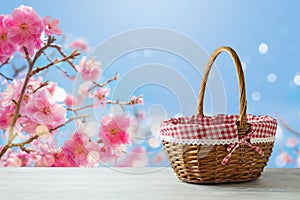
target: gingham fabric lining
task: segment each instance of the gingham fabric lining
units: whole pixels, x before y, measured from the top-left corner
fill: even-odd
[[[236,123],[239,118],[239,115],[228,115],[220,114],[216,116],[198,116],[194,115],[190,117],[186,117],[172,118],[163,122],[161,126],[161,139],[169,142],[173,142],[183,144],[206,144],[210,145],[225,144],[231,144],[235,143],[239,141],[238,136],[238,131]],[[276,120],[270,117],[266,116],[254,116],[247,114],[247,123],[250,124],[251,129],[249,132],[250,143],[274,142],[275,136],[277,125]]]

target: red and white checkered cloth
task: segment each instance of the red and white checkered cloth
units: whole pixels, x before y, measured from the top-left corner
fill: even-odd
[[[216,116],[198,116],[194,115],[190,117],[171,118],[165,121],[161,125],[161,139],[169,142],[173,142],[187,144],[209,144],[213,145],[218,144],[230,144],[238,142],[238,129],[236,123],[239,118],[239,115],[228,115],[220,114]],[[276,120],[271,117],[267,116],[254,116],[247,114],[247,122],[250,126],[251,130],[249,131],[251,143],[268,142],[274,141],[276,132],[277,124]]]
[[[172,118],[163,122],[161,125],[161,139],[168,142],[172,142],[182,144],[205,144],[210,145],[225,144],[229,144],[228,150],[230,153],[223,160],[222,164],[226,164],[231,155],[239,145],[244,144],[252,148],[262,155],[264,155],[260,148],[253,145],[254,143],[269,142],[273,142],[275,139],[277,124],[276,120],[268,116],[259,116],[247,115],[247,122],[250,126],[250,132],[242,138],[238,139],[238,129],[236,123],[239,118],[239,115],[227,115],[222,114],[215,116],[198,116],[194,115],[190,117],[186,117]],[[250,138],[250,144],[248,141]]]

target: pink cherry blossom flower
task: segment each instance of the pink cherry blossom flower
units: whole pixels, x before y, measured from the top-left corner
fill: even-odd
[[[66,98],[67,94],[65,90],[62,88],[58,86],[57,85],[56,83],[56,88],[55,86],[54,90],[52,94],[52,97],[58,102],[64,102]]]
[[[21,46],[19,51],[24,55],[25,55],[25,52],[23,46],[26,47],[29,57],[32,57],[34,54],[36,49],[42,48],[41,47],[43,43],[44,42],[40,39],[39,39],[32,41],[32,42],[25,45],[25,44]]]
[[[24,81],[24,79],[15,79],[9,84],[8,84],[5,90],[2,94],[0,98],[2,99],[2,103],[0,106],[6,107],[9,106],[14,106],[16,105],[12,102],[14,101],[18,101],[20,94]],[[25,94],[23,98],[23,103],[27,103],[28,101],[29,96],[33,93],[33,91],[39,87],[42,83],[41,79],[37,79],[31,78],[28,83],[27,90],[26,88]],[[21,111],[22,111],[24,106],[21,106]]]
[[[293,161],[292,157],[286,152],[282,152],[275,158],[275,162],[278,167],[283,167],[288,164],[292,163]]]
[[[92,85],[92,82],[91,81],[87,81],[85,82],[84,82],[79,86],[78,91],[79,94],[85,96],[89,96],[90,89]]]
[[[12,102],[13,100],[17,101],[20,95],[20,94],[24,80],[22,79],[14,79],[6,88],[4,92],[3,94],[2,92],[3,103],[2,101],[2,106],[12,105],[14,103]]]
[[[9,57],[9,56],[1,54],[0,55],[0,63],[4,63]]]
[[[165,159],[165,154],[164,154],[160,152],[154,156],[153,161],[155,163],[162,163],[166,158]]]
[[[54,162],[51,167],[77,167],[79,166],[75,164],[70,162],[62,150],[59,151],[53,154],[54,158]]]
[[[108,88],[100,88],[96,90],[95,91],[93,95],[96,99],[94,106],[95,108],[99,108],[100,105],[101,107],[104,108],[106,107],[106,98],[110,93],[110,89]]]
[[[90,137],[95,136],[98,131],[97,132],[98,128],[98,124],[94,121],[91,121],[87,123],[84,123],[80,120],[76,120],[76,129],[78,133],[79,131],[79,133],[88,135]]]
[[[121,145],[122,146],[113,147],[109,145],[104,145],[100,150],[100,156],[99,154],[100,160],[100,161],[104,163],[111,162],[115,162],[119,160],[124,154],[125,150],[125,146]]]
[[[25,79],[14,79],[12,82],[7,85],[6,89],[0,96],[0,112],[1,116],[0,121],[0,128],[5,129],[7,129],[11,122],[12,118],[13,118],[16,106],[14,102],[12,101],[18,101],[24,80]],[[35,129],[37,125],[36,123],[32,123],[31,119],[27,118],[25,109],[26,105],[31,98],[33,91],[39,87],[42,84],[41,79],[37,79],[31,78],[28,83],[28,85],[24,95],[20,110],[21,117],[17,119],[16,130],[21,130],[18,128],[22,128],[23,130],[30,131],[29,133],[35,133]]]
[[[52,82],[48,82],[48,84],[46,88],[47,88],[48,92],[52,95],[53,95],[55,90],[57,86],[57,83]]]
[[[42,156],[41,157],[40,159],[35,161],[35,167],[50,167],[54,165],[55,161],[54,155],[50,154],[46,154]]]
[[[23,5],[13,10],[15,11],[5,17],[3,22],[4,26],[8,31],[8,37],[12,42],[21,46],[22,47],[23,46],[27,47],[28,51],[31,53],[32,50],[37,48],[38,46],[42,44],[41,37],[41,35],[44,29],[43,19],[38,15],[32,7],[24,6]]]
[[[131,103],[130,108],[134,108],[132,107],[137,104],[144,105],[144,103],[143,96],[141,95],[137,97],[133,96],[131,98],[130,103],[130,105]]]
[[[13,104],[13,100],[17,101],[19,97],[23,82],[23,80],[16,80],[16,79],[11,82],[11,83],[7,85],[6,90],[2,93],[0,95],[0,129],[7,129],[9,126],[14,115],[15,109],[16,107],[14,103]]]
[[[103,118],[100,122],[100,130],[99,137],[102,138],[104,143],[108,145],[117,145],[128,144],[129,142],[129,135],[127,132],[128,127],[129,129],[130,123],[130,119],[128,116],[124,115],[107,115],[103,117]]]
[[[4,130],[8,128],[14,115],[15,107],[16,106],[10,106],[2,107],[1,105],[1,101],[0,103],[0,129],[3,129]]]
[[[85,134],[81,134],[77,132],[76,133],[72,135],[72,139],[64,142],[63,151],[64,154],[66,159],[75,166],[87,166],[89,162],[88,161],[88,156],[90,151],[98,151],[99,153],[100,147],[98,144],[89,141],[89,137]]]
[[[23,115],[20,119],[19,117],[18,123],[19,121],[22,125],[22,131],[25,132],[31,136],[37,135],[36,134],[36,130],[39,125],[43,123],[38,123],[34,121],[30,120],[32,119],[26,116],[26,110],[23,114],[22,112]]]
[[[42,90],[39,90],[31,96],[31,98],[26,105],[24,114],[34,123],[39,124],[45,124],[50,130],[50,128],[54,128],[64,123],[66,119],[66,109],[61,105],[56,103],[55,100],[46,89]]]
[[[6,59],[14,54],[16,50],[16,45],[12,42],[9,39],[7,35],[7,29],[3,26],[3,22],[4,16],[2,15],[0,15],[0,63],[4,62]]]
[[[16,79],[11,82],[11,83],[7,85],[6,90],[2,93],[0,95],[0,129],[7,129],[9,126],[14,115],[15,109],[16,107],[14,103],[13,104],[13,100],[17,101],[19,97],[21,88],[23,83],[23,81],[21,80],[16,80]]]
[[[50,143],[42,143],[36,144],[34,145],[40,148],[38,152],[37,158],[35,160],[35,166],[38,167],[75,167],[68,163],[63,154],[62,150],[57,148],[57,144],[55,140],[54,140]]]
[[[145,148],[146,147],[139,146],[134,148],[133,148],[130,153],[126,158],[126,159],[122,161],[122,162],[117,165],[120,167],[144,167],[148,165],[149,160],[147,156],[147,152]]]
[[[45,31],[46,35],[51,36],[53,35],[51,34],[61,35],[62,33],[61,29],[58,27],[59,21],[58,19],[52,19],[50,22],[50,16],[46,16],[44,19]]]
[[[30,162],[32,155],[29,154],[25,152],[18,152],[17,157],[20,159],[21,163],[21,167],[23,167],[28,166],[28,165]]]
[[[79,71],[79,72],[82,76],[82,79],[85,81],[96,81],[100,76],[102,72],[101,67],[101,63],[97,61],[96,62],[94,56],[92,59],[88,60],[86,56],[83,56],[77,67]]]
[[[299,141],[295,138],[291,137],[289,137],[286,142],[286,146],[288,147],[295,148],[298,142]]]
[[[52,139],[50,142],[46,142],[46,143],[39,140],[36,140],[32,146],[38,148],[37,151],[37,155],[34,161],[36,167],[72,167],[72,165],[66,161],[66,160],[62,151],[62,149],[58,148],[57,143],[57,141]]]
[[[74,41],[69,45],[70,48],[75,49],[80,49],[84,52],[88,52],[89,51],[89,47],[86,41],[82,39],[78,39]]]
[[[75,97],[70,94],[67,94],[67,95],[64,101],[67,106],[70,107],[77,106],[81,104],[83,99],[79,96]]]
[[[6,167],[21,167],[22,165],[22,160],[19,158],[18,157],[16,154],[11,154],[10,156],[6,161]]]
[[[137,110],[135,113],[135,117],[137,120],[137,122],[141,122],[145,119],[146,115],[145,111],[141,110]]]
[[[6,153],[7,154],[3,154],[5,155],[0,159],[0,167],[8,167],[9,165],[8,160],[12,153],[12,149],[8,149]],[[0,149],[1,151],[3,147],[0,147]]]
[[[21,167],[28,166],[32,160],[35,156],[34,154],[29,154],[25,152],[21,151],[14,151],[10,149],[9,149],[5,155],[4,155],[0,161],[0,167]]]

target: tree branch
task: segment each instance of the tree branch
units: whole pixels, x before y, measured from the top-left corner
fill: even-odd
[[[64,57],[61,59],[60,60],[56,59],[50,63],[42,67],[38,67],[30,73],[30,76],[32,76],[39,73],[40,72],[44,70],[49,68],[50,67],[59,63],[67,61],[67,62],[71,62],[68,60],[73,59],[75,59],[75,57],[80,55],[81,54],[76,51],[74,51],[68,56]]]
[[[55,44],[51,44],[50,46],[49,44],[49,47],[57,49],[57,50],[63,57],[67,57],[65,53],[63,51],[61,47]],[[77,71],[76,67],[71,61],[67,60],[67,61],[72,68],[77,72],[78,70]],[[76,54],[78,50],[76,49],[72,52],[76,52]],[[79,55],[81,54],[79,53],[78,53]]]
[[[35,140],[39,138],[39,135],[36,135],[32,137],[23,142],[17,143],[12,143],[9,148],[16,147],[20,147],[23,151],[22,147],[26,148],[25,147],[25,145],[29,144]]]
[[[42,135],[35,135],[24,141],[19,143],[14,143],[6,144],[3,148],[0,153],[0,160],[2,157],[9,148],[18,147],[22,150],[28,153],[32,152],[33,150],[28,149],[24,146],[28,144],[29,144],[35,140],[36,140]],[[78,116],[73,116],[68,120],[64,123],[56,127],[49,130],[50,133],[62,127],[75,120],[80,119],[86,119],[84,118],[89,117],[89,115],[82,115]]]
[[[8,77],[2,73],[0,71],[0,76],[1,76],[7,80],[8,81],[12,81],[13,79]]]
[[[297,131],[291,128],[281,117],[277,116],[280,122],[284,128],[285,128],[290,132],[300,137],[300,132]]]
[[[20,146],[19,148],[23,151],[27,153],[36,152],[33,150],[29,149],[24,146]]]
[[[49,84],[47,80],[46,82],[44,82],[37,88],[32,92],[35,93],[40,89],[48,85]]]
[[[32,61],[29,56],[29,53],[26,47],[24,45],[23,48],[25,54],[25,58],[30,66],[31,62],[32,64]]]
[[[7,146],[6,144],[2,149],[0,153],[0,161],[2,157],[6,152],[9,148],[8,144]]]
[[[0,69],[4,66],[8,64],[9,64],[10,57],[8,58],[4,61],[4,62],[0,64]]]
[[[88,109],[86,108],[91,108],[95,105],[92,104],[90,105],[88,105],[81,107],[73,109],[71,108],[67,108],[68,111],[72,111],[73,112],[77,115],[77,112],[81,110]]]
[[[49,36],[47,41],[43,47],[39,50],[37,51],[34,57],[32,62],[35,64],[38,59],[41,55],[49,46],[50,45],[56,40],[55,37],[51,37]]]
[[[100,139],[98,140],[97,141],[98,145],[99,144],[103,143],[103,141],[104,140]]]
[[[28,56],[28,52],[26,48],[27,47],[23,47],[24,50],[26,55],[25,55],[29,66],[28,69],[28,71],[24,81],[23,86],[21,90],[19,98],[17,102],[15,112],[8,130],[8,139],[7,144],[10,145],[14,139],[14,138],[18,135],[14,133],[14,128],[20,113],[19,114],[20,108],[20,106],[24,96],[28,83],[30,79],[30,74],[33,68],[34,64]]]
[[[25,54],[25,58],[28,64],[28,69],[22,88],[20,92],[20,95],[17,101],[15,111],[8,129],[8,138],[7,143],[2,149],[0,153],[0,159],[5,153],[9,148],[20,145],[23,146],[19,143],[13,144],[14,139],[17,137],[17,133],[14,133],[15,126],[18,118],[19,118],[20,114],[20,107],[23,100],[26,89],[29,81],[32,76],[37,73],[44,69],[46,69],[55,64],[66,61],[69,63],[72,63],[68,60],[74,58],[80,54],[76,52],[78,51],[73,51],[72,55],[67,56],[63,56],[65,57],[61,60],[55,61],[41,68],[37,68],[37,69],[33,71],[36,62],[45,50],[55,41],[55,37],[48,37],[48,40],[43,47],[38,50],[35,54],[32,60],[29,56],[29,55],[28,51],[26,47],[23,47],[24,52]],[[40,136],[35,136],[24,142],[30,142],[38,138]],[[71,121],[67,121],[67,122],[57,127],[52,130],[53,131],[61,127],[70,122]]]
[[[16,78],[19,74],[20,73],[26,68],[26,65],[21,66],[23,67],[17,68],[13,63],[11,64],[14,70],[14,71],[13,77]]]
[[[54,65],[57,69],[61,71],[64,75],[70,79],[72,79],[72,77],[67,73],[68,72],[62,69],[62,68],[57,65]],[[44,51],[43,54],[49,62],[53,62],[53,61]]]
[[[109,100],[105,101],[106,104],[110,104],[121,105],[121,106],[126,105],[132,105],[137,104],[139,103],[135,100],[131,100],[127,102],[121,102],[118,100]],[[93,108],[94,106],[94,104],[92,104],[88,105],[81,107],[72,109],[74,108],[67,108],[68,111],[71,111],[75,113],[76,115],[78,111],[83,110],[89,108]]]
[[[19,118],[20,114],[20,109],[21,103],[23,99],[28,83],[31,77],[30,75],[36,62],[41,55],[44,50],[53,42],[55,41],[55,38],[53,37],[48,37],[48,40],[46,44],[42,48],[37,51],[32,60],[29,57],[29,55],[26,47],[23,47],[23,49],[25,53],[25,57],[27,61],[28,65],[28,70],[22,87],[19,98],[18,99],[13,117],[10,125],[8,129],[8,136],[7,145],[11,145],[17,134],[14,133],[14,128],[18,118]],[[1,155],[0,157],[1,159]]]
[[[119,75],[116,71],[115,75],[106,81],[100,84],[99,84],[95,82],[93,82],[94,86],[92,86],[92,87],[88,89],[88,93],[89,92],[95,88],[98,87],[103,87],[110,83],[111,82],[118,79],[119,77]]]
[[[62,127],[75,120],[80,119],[84,119],[90,116],[87,114],[84,115],[77,116],[73,116],[68,120],[64,123],[52,129],[50,129],[50,132],[52,132]]]

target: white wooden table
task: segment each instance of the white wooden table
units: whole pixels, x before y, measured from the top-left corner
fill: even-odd
[[[253,200],[261,199],[265,200],[272,199],[277,199],[284,200],[295,199],[300,200],[300,169],[267,169],[259,180],[247,183],[239,184],[205,185],[201,185],[189,184],[179,181],[175,176],[170,168],[70,168],[0,168],[0,200],[74,200],[78,199],[89,200],[99,199],[104,200],[123,200],[132,199],[143,200],[168,199],[172,200],[183,199],[189,200],[198,199],[208,200],[213,199],[240,199],[244,200],[249,199]]]

